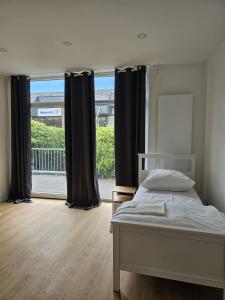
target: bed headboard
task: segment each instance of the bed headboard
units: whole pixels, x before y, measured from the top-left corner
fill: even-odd
[[[138,154],[138,178],[139,184],[147,177],[148,173],[151,169],[170,169],[177,170],[182,172],[194,180],[195,180],[195,162],[196,156],[192,154],[167,154],[152,153],[148,154]]]

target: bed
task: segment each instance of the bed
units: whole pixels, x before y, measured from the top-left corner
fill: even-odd
[[[133,201],[142,201],[143,199],[154,202],[154,198],[161,198],[166,203],[167,211],[167,217],[138,215],[124,215],[114,216],[111,221],[113,234],[113,287],[114,291],[119,291],[120,287],[120,272],[121,270],[197,284],[215,287],[224,289],[225,283],[225,262],[224,258],[225,252],[225,220],[224,215],[211,206],[207,207],[203,206],[200,199],[194,189],[187,192],[149,192],[140,185]],[[168,168],[179,169],[194,179],[195,175],[195,155],[144,154],[139,154],[139,184],[145,179],[150,169],[155,168]]]

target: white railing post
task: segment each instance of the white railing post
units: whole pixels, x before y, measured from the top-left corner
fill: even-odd
[[[32,148],[32,166],[33,172],[39,173],[56,174],[65,174],[65,149],[61,148]]]

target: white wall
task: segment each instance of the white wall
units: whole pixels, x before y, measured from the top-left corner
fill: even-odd
[[[161,66],[158,68],[152,68],[150,72],[150,96],[151,102],[150,106],[149,127],[149,144],[148,148],[149,152],[156,152],[157,124],[157,103],[159,95],[174,94],[191,94],[194,96],[193,109],[193,118],[192,141],[192,153],[197,155],[196,166],[196,172],[197,184],[196,189],[202,197],[203,175],[203,149],[204,139],[205,105],[206,74],[206,68],[205,64],[185,64],[183,65],[169,65]]]
[[[9,168],[10,164],[9,159],[10,158],[9,153],[9,116],[8,105],[5,79],[2,77],[0,77],[0,201],[6,200],[8,195],[9,181]]]
[[[204,194],[208,202],[214,205],[219,209],[225,211],[225,39],[217,48],[208,60],[207,69],[207,93],[206,116],[205,143],[205,156],[204,179]]]

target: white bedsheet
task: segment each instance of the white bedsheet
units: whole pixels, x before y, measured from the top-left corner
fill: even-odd
[[[133,200],[125,203],[119,207],[128,207],[134,203],[139,201],[150,202],[155,203],[164,201],[166,208],[166,212],[165,216],[148,215],[132,214],[120,214],[116,216],[113,216],[112,220],[128,221],[133,222],[145,222],[157,225],[174,226],[178,227],[191,228],[202,230],[225,233],[225,214],[219,211],[213,206],[204,206],[201,201],[197,194],[194,190],[187,192],[155,192],[147,190],[140,186]]]

